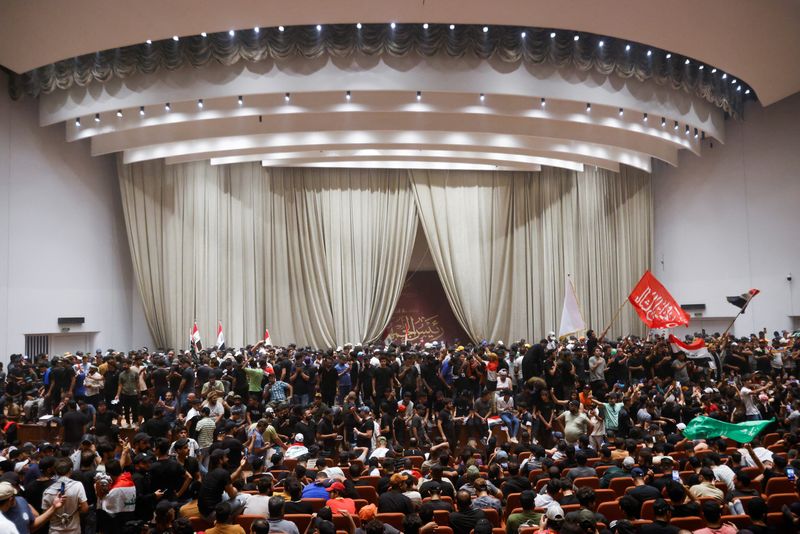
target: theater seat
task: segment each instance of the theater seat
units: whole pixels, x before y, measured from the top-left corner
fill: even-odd
[[[609,502],[605,502],[597,506],[597,513],[598,513],[606,517],[610,521],[618,520],[626,518],[619,505],[617,501],[613,501]]]
[[[768,496],[775,494],[793,493],[797,491],[797,485],[786,477],[775,477],[769,479],[767,482],[764,493]]]
[[[723,523],[731,523],[741,530],[748,527],[752,525],[752,519],[747,515],[722,515],[721,519]]]
[[[618,477],[611,480],[609,484],[609,489],[613,489],[618,497],[625,495],[625,490],[629,487],[634,485],[634,480],[630,477]]]
[[[770,512],[780,512],[783,505],[789,505],[800,500],[800,496],[796,493],[779,493],[777,494],[769,495],[767,500],[768,510]]]
[[[301,533],[305,532],[309,525],[311,521],[311,514],[285,514],[283,519],[291,522],[295,524]]]
[[[370,503],[378,505],[378,494],[376,488],[371,486],[356,486],[355,488],[359,496],[364,499]]]
[[[483,511],[487,518],[493,526],[499,528],[501,524],[500,521],[500,516],[497,510],[493,508],[484,508]]]
[[[253,522],[258,519],[264,519],[264,517],[260,515],[254,514],[243,514],[236,517],[236,524],[242,527],[246,533],[249,533]]]
[[[577,488],[580,487],[589,487],[596,490],[599,489],[599,477],[578,477],[573,482],[573,486]]]
[[[403,522],[406,514],[400,513],[378,513],[375,518],[386,524],[388,524],[403,532]]]
[[[679,528],[687,530],[692,531],[698,530],[706,527],[706,523],[704,519],[700,517],[692,516],[687,516],[689,517],[673,518],[671,519],[670,524]]]

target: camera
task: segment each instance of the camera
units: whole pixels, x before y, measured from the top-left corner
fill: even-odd
[[[786,278],[787,281],[792,281],[792,275],[793,274],[789,273]]]

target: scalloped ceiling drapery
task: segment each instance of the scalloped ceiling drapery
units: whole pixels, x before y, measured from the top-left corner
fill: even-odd
[[[283,32],[276,28],[237,31],[233,37],[226,33],[166,40],[103,51],[47,65],[20,75],[13,75],[9,89],[12,97],[34,96],[140,74],[153,74],[161,68],[172,70],[186,66],[201,67],[213,61],[230,66],[240,61],[282,60],[297,56],[311,58],[323,56],[346,57],[354,54],[403,56],[415,53],[426,58],[443,53],[453,57],[471,56],[483,59],[494,57],[508,63],[522,62],[535,65],[573,66],[581,70],[643,81],[648,80],[699,96],[734,116],[740,116],[748,88],[740,82],[734,83],[695,61],[676,54],[667,59],[668,52],[619,39],[561,30],[499,26],[492,26],[484,33],[482,25],[460,25],[451,30],[448,25],[430,25],[426,30],[420,24],[398,24],[393,30],[387,24],[365,24],[360,30],[353,24],[325,25],[320,31],[314,26],[287,27]]]

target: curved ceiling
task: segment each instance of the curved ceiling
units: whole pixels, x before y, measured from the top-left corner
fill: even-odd
[[[66,5],[60,0],[5,0],[0,11],[0,63],[18,73],[77,55],[170,37],[261,26],[294,25],[361,22],[368,23],[386,22],[521,25],[570,29],[627,39],[678,53],[721,68],[751,85],[763,104],[768,105],[800,90],[800,69],[796,60],[800,55],[800,3],[794,0],[662,0],[658,2],[635,0],[617,0],[601,3],[590,0],[508,0],[497,2],[474,0],[436,0],[408,2],[381,0],[296,1],[262,0],[228,0],[223,3],[210,0],[171,0],[167,2],[151,0],[72,0]]]

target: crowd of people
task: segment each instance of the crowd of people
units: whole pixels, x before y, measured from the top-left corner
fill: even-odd
[[[553,333],[538,342],[348,344],[328,351],[299,346],[273,347],[262,342],[238,349],[97,351],[93,354],[13,355],[4,373],[0,366],[0,432],[0,532],[25,534],[41,529],[55,534],[108,533],[182,534],[203,530],[209,534],[280,533],[491,533],[493,528],[514,534],[535,528],[542,533],[676,534],[683,530],[708,533],[799,531],[800,515],[796,481],[800,419],[800,337],[788,332],[760,332],[745,338],[704,336],[713,358],[699,361],[673,351],[663,336],[608,338],[591,332],[558,340]],[[698,414],[733,424],[763,420],[770,423],[751,443],[736,443],[723,436],[690,440],[681,433]],[[45,443],[21,440],[25,423],[43,425],[59,436]]]

